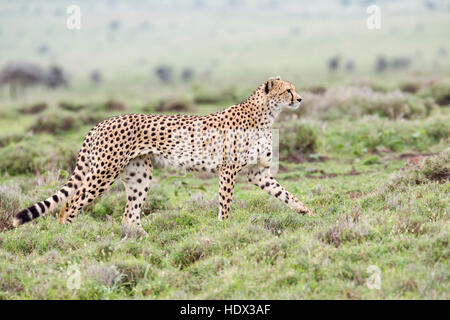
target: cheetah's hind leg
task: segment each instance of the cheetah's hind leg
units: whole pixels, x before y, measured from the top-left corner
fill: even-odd
[[[129,234],[133,234],[133,231],[137,231],[139,237],[148,235],[142,227],[140,213],[150,186],[152,178],[153,168],[150,159],[146,156],[142,156],[131,160],[121,173],[119,176],[124,185],[126,190],[127,202],[123,217],[123,228],[125,238]]]
[[[104,192],[108,188],[114,183],[115,177],[107,173],[98,175],[92,172],[88,172],[88,173],[82,184],[76,194],[66,204],[62,206],[60,213],[60,218],[59,220],[60,224],[67,224],[71,223],[76,216],[77,216],[81,209],[90,204]],[[101,185],[96,185],[98,184],[94,182],[98,180],[102,181]]]

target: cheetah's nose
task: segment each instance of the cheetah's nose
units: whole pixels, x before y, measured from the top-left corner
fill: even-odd
[[[302,98],[298,98],[297,101],[300,102],[302,101]]]

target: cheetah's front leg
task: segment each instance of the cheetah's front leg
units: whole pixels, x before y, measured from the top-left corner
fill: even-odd
[[[310,212],[303,203],[299,201],[296,197],[292,195],[284,188],[277,182],[270,172],[270,167],[264,166],[255,166],[249,170],[248,177],[249,182],[259,187],[266,192],[280,200],[285,202],[288,206],[299,213],[304,214],[310,215]]]
[[[223,220],[230,217],[230,210],[233,197],[234,188],[236,173],[235,167],[229,165],[225,165],[220,169],[219,188],[219,202],[220,206],[218,219]]]

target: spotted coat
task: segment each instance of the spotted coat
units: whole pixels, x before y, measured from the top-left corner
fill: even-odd
[[[62,188],[54,195],[23,210],[15,215],[13,223],[18,226],[54,209],[58,204],[63,204],[59,216],[60,223],[69,223],[74,219],[80,210],[92,202],[112,185],[118,177],[125,186],[127,201],[122,223],[137,228],[143,232],[141,223],[140,212],[152,181],[152,160],[169,166],[188,170],[212,172],[219,175],[219,220],[229,218],[236,175],[243,169],[248,170],[248,181],[285,203],[294,210],[302,214],[309,213],[308,209],[296,198],[280,185],[270,173],[270,167],[272,160],[272,138],[271,129],[276,118],[283,107],[295,109],[299,107],[301,99],[292,84],[278,77],[270,78],[254,91],[252,95],[242,103],[231,106],[224,110],[207,116],[126,114],[114,117],[101,122],[88,133],[83,142],[73,174]]]

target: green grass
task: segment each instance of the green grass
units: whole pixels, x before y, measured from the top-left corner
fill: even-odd
[[[245,183],[238,184],[231,219],[220,224],[217,220],[217,203],[213,199],[215,191],[201,192],[204,204],[197,206],[198,200],[189,194],[173,196],[174,189],[171,183],[160,182],[156,195],[170,198],[170,209],[158,208],[143,219],[143,225],[149,234],[148,238],[141,240],[130,238],[123,240],[120,222],[124,198],[124,193],[111,192],[92,208],[80,215],[72,226],[60,226],[51,215],[17,229],[1,233],[0,296],[4,298],[93,298],[97,299],[132,298],[203,298],[210,299],[231,298],[314,299],[321,298],[366,299],[419,298],[448,299],[448,183],[440,184],[431,180],[417,185],[406,185],[404,192],[378,192],[398,166],[398,163],[387,163],[389,168],[355,176],[341,176],[331,179],[280,179],[286,187],[300,197],[315,212],[313,217],[299,216],[258,190],[250,190]],[[369,290],[366,285],[369,265],[377,265],[382,271],[382,289]],[[81,288],[73,292],[66,287],[67,270],[70,265],[77,265],[81,272]],[[351,167],[334,162],[328,165],[335,172],[347,172]],[[98,207],[110,202],[114,204],[107,216],[101,215]],[[37,186],[24,191],[30,194],[43,187]],[[215,181],[205,181],[205,185],[215,185]],[[362,164],[358,169],[368,171]],[[152,189],[150,198],[156,196]]]
[[[448,112],[442,108],[438,114],[417,120],[361,119],[346,123],[337,121],[325,122],[315,119],[280,126],[280,139],[293,130],[298,133],[289,145],[282,148],[286,156],[298,152],[316,152],[308,157],[317,161],[299,163],[282,158],[277,176],[280,183],[302,200],[314,213],[312,217],[299,216],[281,203],[247,183],[245,176],[239,177],[236,187],[231,219],[220,223],[217,219],[218,205],[217,201],[218,179],[190,174],[184,177],[173,177],[177,173],[164,169],[155,170],[155,182],[144,207],[143,227],[150,235],[144,239],[138,239],[121,227],[122,214],[126,200],[122,185],[118,182],[92,206],[85,209],[71,226],[60,226],[55,216],[46,216],[14,230],[8,230],[9,219],[13,213],[52,194],[67,178],[68,172],[87,125],[53,133],[18,134],[20,138],[5,141],[5,146],[0,149],[2,172],[0,179],[0,224],[4,231],[0,233],[0,297],[4,299],[58,299],[62,298],[93,299],[143,298],[150,299],[229,299],[260,298],[281,299],[448,299],[449,286],[448,271],[448,191],[448,152],[439,160],[405,170],[405,162],[401,156],[404,151],[438,152],[448,146],[448,128],[442,124],[448,119]],[[372,264],[381,269],[381,290],[369,289],[366,283],[371,275],[369,268]],[[80,272],[80,289],[70,290],[67,282],[75,266]],[[21,126],[24,133],[39,115],[33,115]],[[304,139],[316,142],[314,150],[302,148]]]
[[[0,299],[402,299],[450,299],[449,240],[449,148],[450,98],[448,33],[450,20],[445,10],[426,10],[423,1],[376,1],[382,12],[382,29],[377,31],[366,29],[366,2],[323,1],[305,4],[297,1],[247,1],[233,8],[232,1],[128,2],[80,2],[83,29],[69,32],[65,27],[65,5],[52,1],[5,3],[0,6],[0,66],[10,61],[23,60],[45,66],[56,63],[71,74],[71,86],[59,89],[29,88],[17,100],[10,97],[8,87],[0,87]],[[303,98],[302,109],[283,112],[276,123],[280,161],[275,178],[312,210],[313,216],[300,216],[249,183],[244,174],[238,177],[230,220],[218,222],[218,178],[203,174],[182,175],[172,170],[156,168],[152,187],[143,209],[143,226],[149,237],[141,239],[120,225],[126,199],[122,184],[118,182],[91,206],[85,208],[71,226],[59,226],[56,212],[13,230],[10,217],[22,209],[55,193],[68,178],[84,136],[98,121],[122,113],[173,113],[208,114],[243,100],[268,77],[278,75],[293,82]],[[411,58],[410,68],[375,73],[374,66],[378,56]],[[168,84],[160,82],[154,68],[166,64],[174,69],[174,80]],[[381,272],[381,289],[370,289],[367,284],[375,265]],[[100,69],[105,81],[95,85],[88,80],[91,70]],[[329,71],[328,61],[337,54],[341,57],[339,70]],[[192,81],[181,81],[180,74],[187,67],[195,72]],[[46,110],[32,114],[23,112],[39,103],[46,103]],[[70,284],[79,270],[80,287],[72,291]],[[112,31],[107,28],[112,19],[120,21],[119,30]],[[123,111],[108,107],[108,100],[122,103]],[[343,68],[350,59],[356,66],[352,72]],[[48,45],[48,53],[38,54],[38,46]]]

